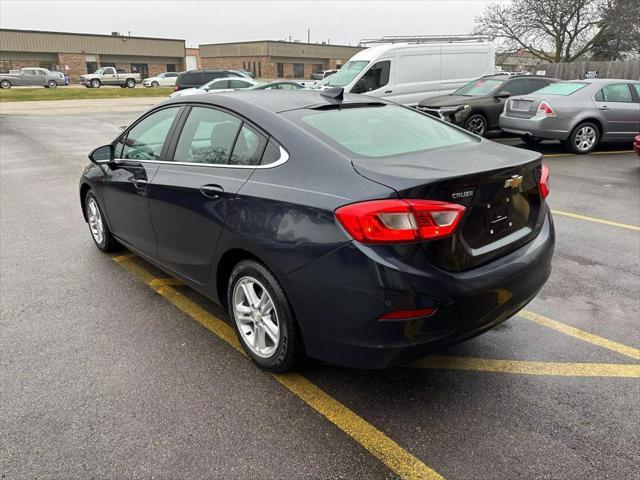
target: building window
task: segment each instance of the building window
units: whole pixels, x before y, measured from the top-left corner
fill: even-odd
[[[276,63],[276,76],[279,78],[283,78],[284,76],[284,64],[282,63]]]
[[[166,64],[166,71],[169,72],[176,72],[176,64]]]
[[[98,67],[97,62],[86,62],[86,65],[87,73],[94,73],[97,69]]]
[[[11,61],[5,60],[0,60],[0,73],[10,73],[8,72],[12,69],[12,65]]]
[[[312,67],[312,73],[317,73],[323,70],[323,64],[313,64]]]
[[[262,77],[261,72],[261,62],[258,62],[258,73],[257,75],[258,77]]]
[[[148,66],[147,64],[137,63],[133,63],[129,66],[131,67],[131,72],[134,73],[139,73],[142,80],[148,77]]]
[[[303,78],[304,76],[304,64],[300,63],[294,63],[293,66],[293,77],[296,78]]]

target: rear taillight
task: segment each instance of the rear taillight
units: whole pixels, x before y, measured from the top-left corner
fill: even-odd
[[[540,193],[542,198],[546,198],[549,194],[549,170],[547,165],[543,163],[542,166],[540,175],[539,186]]]
[[[180,88],[178,84],[175,84],[174,87],[174,91],[178,91]]]
[[[406,199],[408,200],[379,200],[369,201],[347,205],[339,208],[335,212],[336,218],[350,235],[356,240],[363,243],[397,243],[436,239],[446,237],[454,232],[464,213],[465,206],[438,201]]]
[[[546,101],[544,101],[539,104],[537,112],[537,115],[543,115],[551,117],[555,117],[556,113]]]

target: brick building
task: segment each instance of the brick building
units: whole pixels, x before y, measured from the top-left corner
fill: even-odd
[[[69,77],[71,82],[77,82],[80,75],[92,72],[100,66],[114,66],[118,69],[137,72],[144,78],[168,71],[181,71],[185,69],[185,40],[116,35],[104,35],[5,29],[0,29],[0,72],[27,67],[41,67],[65,72]]]
[[[200,45],[201,68],[244,69],[252,71],[257,77],[268,78],[287,78],[308,79],[313,72],[328,69],[334,69],[342,65],[362,48],[349,46],[265,40],[267,41],[258,41],[212,44]]]

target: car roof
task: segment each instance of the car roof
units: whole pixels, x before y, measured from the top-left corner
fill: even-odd
[[[320,108],[327,106],[335,105],[337,101],[321,94],[324,90],[249,90],[219,93],[215,95],[204,94],[181,97],[176,97],[164,102],[163,105],[174,103],[206,103],[228,108],[250,117],[252,111],[258,110],[276,113],[292,110],[307,108]],[[345,94],[341,104],[361,104],[366,103],[387,104],[392,103],[381,99],[364,95],[350,94]]]
[[[638,81],[625,79],[605,78],[599,78],[597,79],[579,79],[569,80],[566,82],[573,82],[573,83],[577,82],[593,84],[602,84],[614,82],[621,83],[638,83]]]

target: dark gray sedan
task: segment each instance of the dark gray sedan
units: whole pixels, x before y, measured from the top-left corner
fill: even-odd
[[[636,81],[611,79],[592,79],[555,83],[528,95],[513,97],[508,100],[504,111],[500,117],[500,126],[503,131],[518,134],[528,143],[536,143],[545,139],[562,140],[569,149],[576,153],[587,153],[595,149],[601,141],[631,141],[640,130],[640,82]]]

